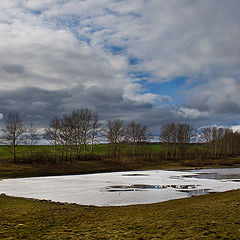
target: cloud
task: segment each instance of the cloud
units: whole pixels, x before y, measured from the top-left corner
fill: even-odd
[[[223,114],[221,113],[225,114],[223,113],[230,114],[228,113],[233,114],[240,114],[240,105],[238,103],[231,101],[226,101],[222,102],[218,102],[214,107],[215,112],[218,113]]]
[[[240,105],[239,107],[240,99],[240,94],[239,96],[240,87],[239,80],[232,78],[218,78],[216,79],[212,79],[199,84],[189,91],[186,92],[187,96],[185,102],[186,100],[186,107],[190,108],[194,108],[200,111],[207,111],[213,114],[240,114]]]
[[[240,125],[234,125],[236,126],[232,126],[233,131],[236,132],[238,132],[236,131],[240,132]]]
[[[46,126],[50,120],[56,115],[60,116],[65,113],[70,113],[73,109],[82,108],[89,108],[96,112],[98,112],[102,120],[121,118],[128,121],[131,120],[134,114],[138,114],[142,112],[146,112],[154,106],[152,104],[136,101],[123,97],[122,93],[114,89],[106,91],[104,88],[100,88],[95,86],[87,88],[82,85],[79,85],[73,88],[69,88],[53,91],[46,90],[34,87],[29,87],[8,91],[0,91],[0,108],[3,113],[13,112],[21,110],[21,113],[26,122],[35,122],[41,126]]]
[[[120,118],[133,119],[150,124],[154,128],[160,123],[173,120],[180,121],[187,121],[196,125],[217,122],[231,124],[239,124],[240,110],[240,88],[239,67],[240,57],[239,28],[240,16],[238,11],[240,4],[239,0],[228,0],[197,1],[185,0],[134,1],[124,0],[120,1],[102,0],[70,1],[45,0],[41,1],[27,0],[2,0],[0,12],[0,35],[1,39],[0,50],[0,111],[4,113],[15,110],[23,111],[28,120],[35,118],[43,125],[53,115],[71,111],[73,108],[88,107],[101,112],[106,119]],[[172,81],[181,77],[187,77],[185,83],[170,95],[171,89],[164,89],[162,83]],[[155,89],[148,89],[146,85],[153,82],[160,85]]]
[[[63,19],[70,14],[74,14],[81,17],[79,21],[81,25],[77,30],[80,35],[86,36],[90,41],[91,47],[100,46],[120,46],[126,49],[126,53],[141,60],[136,67],[144,69],[153,73],[156,77],[151,80],[160,81],[172,80],[171,78],[184,75],[190,76],[200,74],[207,74],[215,68],[220,68],[227,66],[224,71],[229,73],[230,67],[234,69],[234,71],[239,72],[238,68],[239,56],[238,52],[239,44],[237,40],[239,37],[239,31],[235,31],[239,28],[239,15],[236,10],[239,6],[239,2],[235,0],[225,1],[197,1],[193,2],[188,0],[176,1],[164,1],[138,1],[130,4],[129,1],[100,1],[97,4],[92,1],[71,1],[66,4],[50,10],[45,13],[50,17],[62,16]],[[215,14],[211,14],[214,10]]]
[[[182,107],[178,110],[180,110],[179,113],[179,115],[187,119],[197,119],[201,117],[205,117],[209,115],[209,113],[207,112],[202,112],[197,109],[192,108],[188,108]]]
[[[20,65],[7,64],[2,66],[3,70],[10,74],[22,74],[24,71],[24,67]]]

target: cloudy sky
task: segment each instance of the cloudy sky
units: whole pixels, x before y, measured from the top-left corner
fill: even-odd
[[[54,115],[69,112],[75,108],[89,108],[99,113],[102,119],[113,119],[134,120],[148,125],[154,130],[158,129],[161,124],[168,121],[178,121],[191,123],[196,127],[207,125],[240,125],[240,0],[234,0],[95,0],[0,0],[0,116],[2,122],[9,111],[19,111],[27,123],[32,121],[44,127]]]

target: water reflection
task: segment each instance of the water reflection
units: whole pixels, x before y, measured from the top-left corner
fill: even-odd
[[[158,190],[170,188],[176,189],[176,191],[182,192],[187,194],[190,196],[197,196],[203,194],[209,193],[212,189],[208,188],[201,188],[195,189],[201,185],[199,185],[193,184],[195,185],[152,185],[138,184],[135,184],[131,185],[120,185],[110,186],[103,189],[100,191],[113,192],[117,192],[134,191],[132,192],[139,191]]]
[[[192,170],[189,172],[194,172],[198,174],[189,175],[185,175],[182,177],[190,178],[209,179],[222,180],[239,181],[240,179],[240,173],[239,168],[230,168],[226,169],[204,169],[196,171],[197,170]]]
[[[212,191],[212,189],[207,188],[202,188],[204,189],[189,190],[191,191],[187,190],[180,190],[178,191],[186,193],[190,196],[197,196],[201,195],[206,194]]]

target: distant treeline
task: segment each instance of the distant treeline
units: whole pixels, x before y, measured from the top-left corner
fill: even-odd
[[[199,158],[204,159],[215,158],[232,157],[239,156],[240,152],[240,132],[234,132],[231,128],[214,127],[210,127],[202,128],[200,132],[197,132],[191,125],[183,123],[178,124],[173,122],[167,123],[161,126],[160,130],[160,134],[159,138],[161,142],[167,145],[167,158],[171,159],[186,158]],[[187,147],[191,140],[197,140],[204,145],[204,149],[199,150],[197,147],[195,149],[192,157],[187,154]]]
[[[100,121],[98,114],[88,109],[79,109],[71,111],[71,114],[65,114],[60,117],[56,116],[50,121],[49,126],[45,128],[45,139],[53,146],[51,154],[44,152],[33,153],[33,146],[37,144],[40,139],[37,126],[31,124],[28,127],[24,126],[23,121],[18,113],[9,113],[5,120],[5,126],[2,130],[1,139],[11,155],[14,163],[17,163],[17,151],[20,144],[26,145],[27,157],[26,161],[33,162],[35,158],[41,158],[43,162],[49,161],[57,163],[61,161],[68,161],[84,159],[100,158],[97,152],[93,151],[96,144],[103,140],[107,142],[109,147],[108,154],[104,157],[116,161],[123,161],[123,159],[128,159],[132,161],[136,161],[140,159],[168,160],[185,159],[206,159],[239,156],[240,150],[240,133],[228,128],[208,127],[202,129],[200,133],[189,124],[185,123],[176,123],[172,122],[163,124],[160,128],[159,140],[161,151],[157,152],[151,152],[149,145],[152,136],[147,126],[143,126],[133,121],[126,124],[120,119],[108,121],[104,126]],[[190,143],[198,141],[204,146],[200,148],[197,146],[189,150]],[[122,151],[122,147],[127,144],[129,147],[129,151]]]

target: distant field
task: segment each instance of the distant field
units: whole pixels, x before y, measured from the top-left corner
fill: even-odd
[[[140,153],[140,154],[144,152],[159,153],[167,150],[166,146],[162,144],[150,144],[145,146],[140,144],[137,148],[137,152]],[[51,145],[35,145],[33,146],[32,147],[32,153],[35,154],[42,154],[40,153],[53,155],[53,146]],[[97,144],[95,145],[94,146],[94,152],[93,150],[94,155],[100,156],[104,156],[105,155],[110,154],[110,145],[108,144]],[[24,145],[20,145],[16,147],[18,148],[17,152],[17,157],[21,158],[23,157],[27,157],[30,146]],[[2,145],[0,145],[0,160],[4,160],[12,158],[11,157],[10,151],[8,150],[6,146]],[[122,144],[121,147],[121,152],[124,153],[129,154],[127,153],[132,153],[132,145],[130,144]],[[205,148],[201,145],[195,145],[197,144],[192,145],[190,144],[187,151],[191,152],[197,149],[201,151]],[[57,155],[61,157],[61,152],[62,146],[57,146]],[[87,147],[87,154],[89,154],[90,148],[89,144]],[[73,151],[73,157],[76,153],[76,151]]]
[[[132,239],[215,239],[239,239],[240,233],[240,190],[221,193],[216,193],[189,198],[169,201],[155,204],[127,206],[123,207],[103,207],[83,206],[67,204],[51,203],[44,201],[36,201],[4,196],[0,196],[0,239]]]
[[[0,146],[0,178],[32,177],[37,176],[49,176],[60,175],[79,174],[94,173],[118,171],[137,170],[171,169],[183,169],[204,168],[209,167],[213,168],[230,167],[240,167],[240,157],[233,157],[213,159],[197,158],[188,159],[184,158],[178,159],[166,159],[164,154],[157,154],[166,151],[166,146],[159,144],[150,144],[146,146],[138,146],[138,153],[145,151],[146,155],[140,155],[136,159],[132,153],[132,146],[126,144],[121,146],[122,154],[119,159],[112,159],[110,155],[109,144],[98,144],[94,146],[94,157],[85,159],[82,155],[80,159],[74,158],[74,152],[72,161],[61,160],[61,146],[58,146],[57,152],[58,158],[57,162],[54,161],[53,154],[53,146],[47,145],[39,145],[33,146],[32,152],[33,152],[32,158],[28,159],[28,151],[29,146],[19,146],[18,153],[18,163],[13,163],[9,152],[7,151],[6,146]],[[201,151],[203,150],[203,145],[189,145],[188,152],[192,152],[196,150]]]

